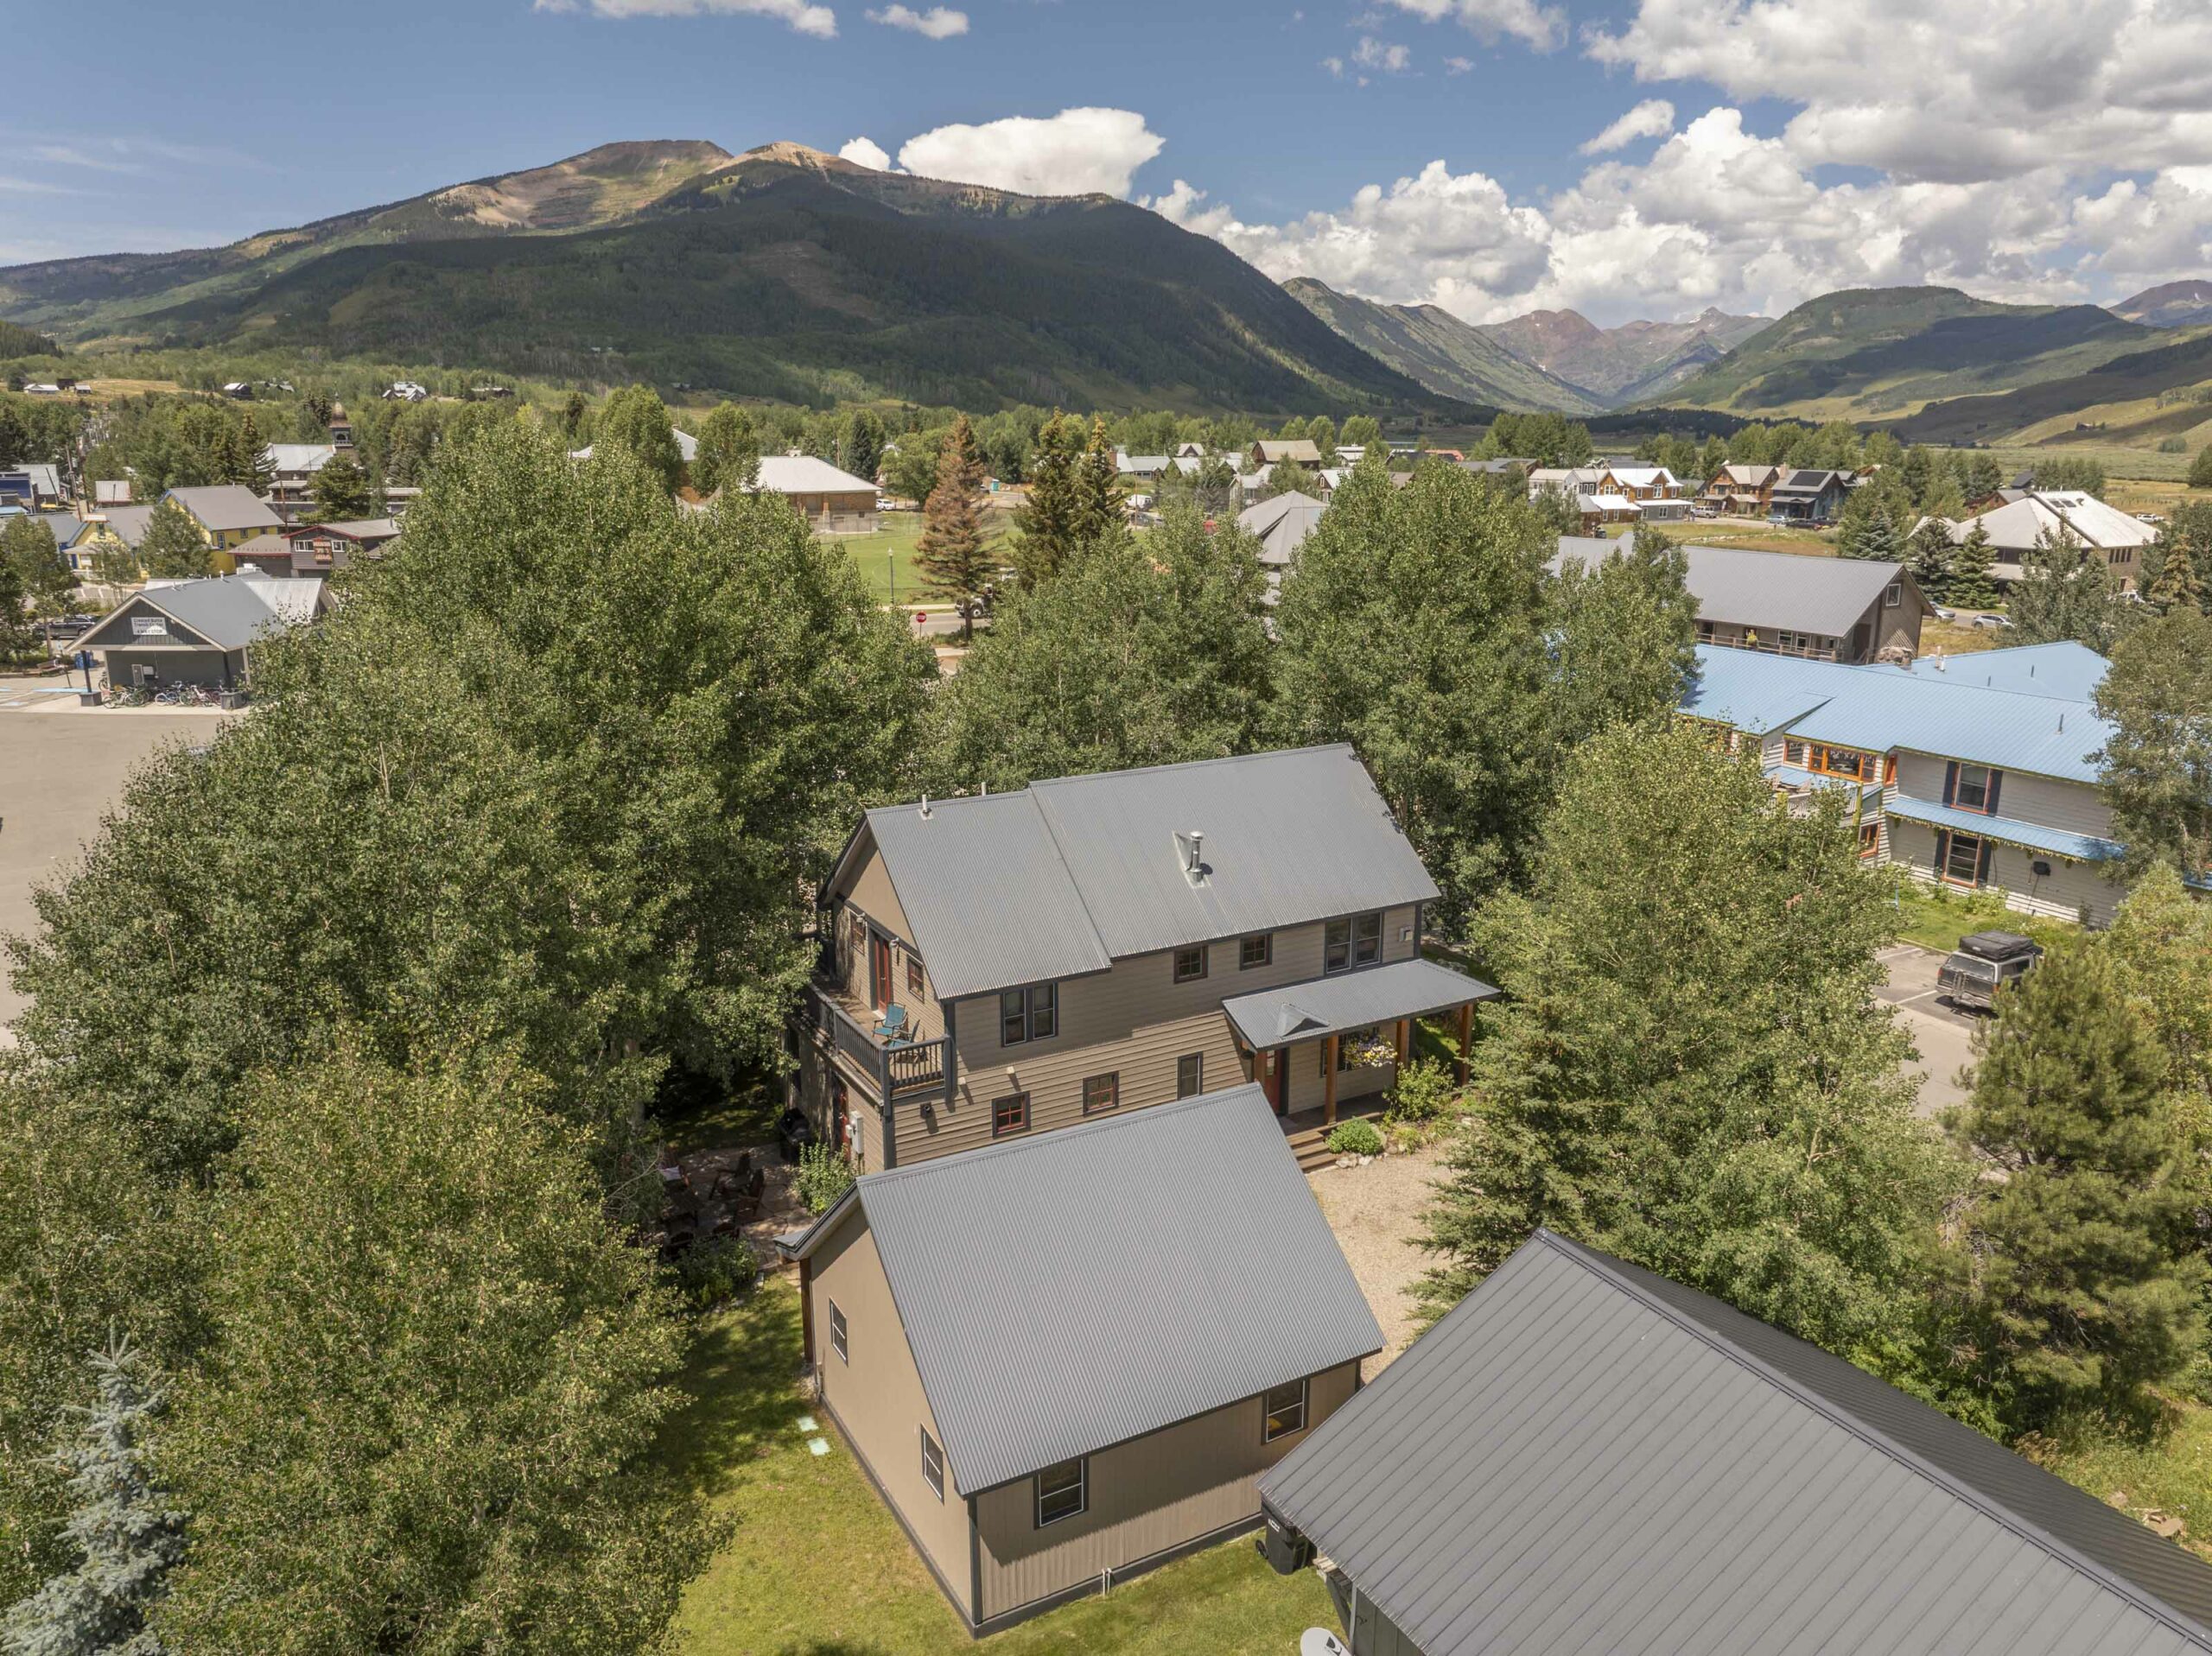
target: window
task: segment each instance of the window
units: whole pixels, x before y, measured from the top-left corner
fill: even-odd
[[[1324,974],[1344,972],[1356,966],[1372,963],[1380,958],[1382,920],[1380,910],[1329,922],[1325,929]]]
[[[831,1347],[841,1361],[849,1363],[849,1332],[846,1317],[832,1299],[829,1304]]]
[[[1057,1031],[1057,986],[1048,984],[1005,992],[1001,996],[1001,1044],[1007,1045],[1051,1038]]]
[[[1783,746],[1784,763],[1793,765],[1802,766],[1807,758],[1806,745],[1801,740],[1785,738]]]
[[[924,996],[924,968],[919,957],[908,951],[905,958],[905,974],[907,989],[911,995],[918,998]]]
[[[1308,1397],[1308,1380],[1303,1379],[1269,1389],[1263,1396],[1264,1428],[1263,1442],[1271,1443],[1281,1437],[1303,1430],[1306,1426]]]
[[[1353,1055],[1356,1050],[1363,1050],[1376,1039],[1377,1032],[1374,1025],[1367,1028],[1344,1032],[1337,1042],[1337,1068],[1340,1072],[1348,1071],[1356,1067]]]
[[[1815,745],[1810,750],[1811,769],[1819,773],[1859,780],[1865,780],[1868,773],[1866,755],[1853,751]]]
[[[1858,830],[1859,857],[1863,860],[1872,859],[1878,854],[1880,847],[1880,823],[1877,822],[1860,824]]]
[[[1203,1054],[1192,1053],[1179,1057],[1177,1066],[1177,1098],[1182,1098],[1196,1095],[1203,1090]]]
[[[1980,835],[1954,832],[1949,836],[1942,860],[1942,873],[1945,879],[1953,883],[1972,885],[1977,884],[1983,841]]]
[[[1036,1524],[1039,1529],[1087,1511],[1087,1459],[1078,1457],[1043,1469],[1036,1475]]]
[[[925,1482],[942,1502],[944,1494],[944,1461],[941,1448],[931,1437],[925,1426],[920,1429],[922,1472]]]
[[[1239,948],[1239,969],[1250,969],[1268,966],[1272,961],[1272,933],[1242,938]]]
[[[1885,606],[1897,606],[1902,603],[1902,582],[1892,582],[1886,587],[1884,600]]]
[[[1083,1114],[1087,1116],[1115,1110],[1118,1104],[1118,1071],[1086,1078],[1083,1084]]]
[[[1988,766],[1962,764],[1958,766],[1954,792],[1954,803],[1958,809],[1981,813],[1988,813],[1993,773]]]
[[[996,1100],[993,1104],[992,1131],[994,1139],[1027,1131],[1029,1125],[1029,1098],[1025,1092]]]
[[[1207,950],[1205,945],[1196,945],[1176,949],[1173,952],[1173,978],[1177,984],[1204,979],[1207,974]]]

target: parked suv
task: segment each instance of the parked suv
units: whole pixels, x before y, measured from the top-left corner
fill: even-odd
[[[1962,937],[1956,950],[1946,959],[1937,976],[1937,995],[1956,1006],[1989,1010],[1998,989],[2018,980],[2036,964],[2044,952],[2040,946],[2023,935],[1994,930],[1980,932]]]

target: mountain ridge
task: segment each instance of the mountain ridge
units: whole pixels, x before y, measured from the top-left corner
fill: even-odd
[[[1573,309],[1538,310],[1483,327],[1481,331],[1505,349],[1580,389],[1609,409],[1659,397],[1726,354],[1736,345],[1770,325],[1765,318],[1737,316],[1710,307],[1697,318],[1675,323],[1637,320],[1604,329]]]
[[[1436,306],[1393,306],[1339,292],[1313,278],[1298,276],[1281,283],[1283,289],[1350,342],[1439,394],[1522,410],[1592,413],[1605,406],[1589,394],[1508,351],[1479,329]]]
[[[2212,323],[2212,281],[2195,277],[2162,284],[2130,296],[2109,308],[2116,316],[2150,327],[2165,328]]]

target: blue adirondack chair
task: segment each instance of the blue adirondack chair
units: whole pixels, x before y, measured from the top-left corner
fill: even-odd
[[[904,1041],[907,1021],[907,1009],[902,1006],[891,1004],[884,1008],[878,1024],[872,1032],[875,1037],[892,1044],[899,1044]]]

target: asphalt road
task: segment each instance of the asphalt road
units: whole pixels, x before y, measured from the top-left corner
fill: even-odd
[[[1923,1078],[1917,1113],[1929,1117],[1952,1105],[1963,1102],[1967,1092],[1958,1082],[1959,1075],[1973,1066],[1972,1035],[1984,1020],[1982,1014],[1962,1011],[1936,999],[1936,980],[1943,956],[1915,945],[1900,944],[1883,953],[1889,974],[1885,984],[1876,990],[1877,998],[1897,1008],[1900,1020],[1916,1047],[1920,1062],[1914,1067]]]

